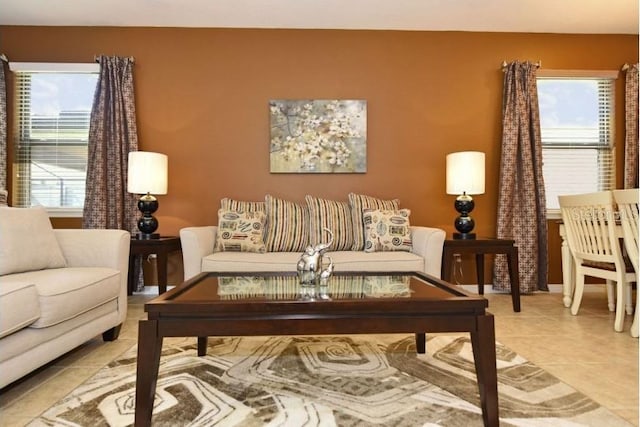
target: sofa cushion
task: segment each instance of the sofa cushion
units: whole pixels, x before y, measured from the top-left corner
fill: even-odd
[[[40,318],[29,326],[33,328],[43,328],[63,322],[117,298],[120,291],[120,272],[114,269],[98,267],[75,267],[71,268],[50,269],[16,274],[14,280],[20,280],[36,284],[40,311]]]
[[[371,196],[349,193],[348,198],[351,210],[354,232],[354,242],[352,250],[356,251],[360,251],[364,250],[364,233],[363,212],[365,208],[376,209],[391,209],[395,210],[399,209],[399,200],[395,199],[391,200],[383,200]]]
[[[0,275],[50,268],[57,268],[64,267],[66,263],[45,209],[41,207],[24,208],[0,207]]]
[[[233,272],[288,271],[296,271],[296,267],[300,254],[295,252],[270,252],[262,254],[257,253],[218,252],[205,256],[202,260],[202,271]]]
[[[409,218],[410,214],[410,209],[391,210],[365,209],[363,215],[363,220],[365,227],[365,252],[396,251],[411,251],[412,247]]]
[[[0,339],[31,324],[40,317],[40,311],[38,301],[38,295],[36,285],[30,282],[16,279],[11,275],[0,277]]]
[[[309,228],[308,209],[303,205],[266,195],[265,200],[267,218],[266,221],[266,228],[265,243],[267,252],[302,252],[309,243]]]
[[[202,260],[202,271],[231,272],[257,272],[268,271],[272,272],[285,271],[291,272],[296,270],[296,266],[301,254],[292,252],[275,252],[262,254],[254,253],[218,252],[205,256]],[[421,256],[408,252],[383,252],[367,253],[363,251],[336,251],[326,253],[325,257],[330,257],[334,264],[335,271],[387,271],[392,272],[399,271],[404,272],[423,271],[424,265],[424,260]]]
[[[329,236],[325,229],[330,230],[333,235],[333,242],[329,249],[333,251],[338,250],[350,250],[353,245],[354,230],[352,224],[351,210],[347,202],[336,201],[323,199],[307,195],[305,198],[309,211],[310,231],[310,244],[315,245],[321,243],[325,243],[329,241]]]
[[[414,253],[401,251],[391,252],[375,252],[369,253],[362,251],[338,251],[334,252],[328,252],[325,256],[330,256],[334,264],[334,271],[348,271],[395,272],[411,272],[424,270],[424,259],[420,256]]]
[[[265,212],[265,202],[261,201],[241,201],[229,198],[222,198],[221,201],[221,209],[239,212]]]
[[[216,239],[215,251],[254,252],[265,253],[264,232],[265,220],[266,216],[264,212],[237,211],[221,209],[217,212],[219,220]]]

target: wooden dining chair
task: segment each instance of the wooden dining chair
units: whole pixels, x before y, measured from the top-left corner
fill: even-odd
[[[639,244],[638,237],[639,231],[638,227],[639,221],[639,189],[635,189],[617,190],[613,190],[614,199],[617,205],[620,217],[620,221],[623,232],[623,237],[626,251],[636,273],[638,276],[639,250]],[[634,337],[639,337],[639,312],[640,294],[636,285],[636,304],[634,318],[630,333]]]
[[[614,329],[619,332],[623,330],[627,294],[630,294],[630,283],[636,280],[636,275],[632,268],[627,269],[624,260],[619,240],[622,236],[616,229],[616,213],[614,206],[613,194],[610,190],[602,192],[574,195],[558,196],[563,221],[566,231],[569,248],[574,259],[575,275],[575,285],[571,309],[573,316],[578,314],[584,290],[585,276],[597,277],[607,280],[608,286],[608,297],[612,298],[613,282],[615,282],[615,314]]]

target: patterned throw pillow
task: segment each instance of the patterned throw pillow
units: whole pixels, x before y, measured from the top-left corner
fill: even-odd
[[[236,200],[229,198],[222,198],[221,201],[221,209],[239,212],[265,212],[265,203],[261,201],[242,201]]]
[[[348,203],[317,198],[307,195],[305,198],[309,210],[310,228],[310,244],[315,245],[319,243],[325,243],[329,241],[329,236],[325,229],[329,229],[333,235],[333,243],[329,249],[330,251],[351,250],[354,242],[353,238],[354,234],[352,223],[351,211]]]
[[[411,251],[412,247],[409,218],[410,214],[410,209],[390,210],[386,210],[364,209],[363,219],[365,227],[365,252],[402,251]]]
[[[348,196],[349,204],[351,209],[354,234],[354,243],[352,247],[352,250],[360,251],[364,249],[364,234],[363,211],[365,209],[380,209],[395,210],[399,209],[399,199],[388,200],[384,200],[369,196],[350,193]]]
[[[264,232],[265,220],[266,216],[264,212],[240,212],[231,210],[219,209],[218,214],[219,221],[218,225],[215,251],[220,252],[252,252],[265,253]]]
[[[265,240],[267,252],[300,252],[304,250],[309,243],[309,226],[308,211],[306,206],[273,197],[270,195],[265,195],[265,202],[267,219],[266,234]]]

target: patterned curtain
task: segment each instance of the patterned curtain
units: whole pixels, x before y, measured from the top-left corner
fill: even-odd
[[[0,192],[4,192],[7,188],[7,108],[6,97],[5,62],[4,55],[0,55]],[[4,195],[0,194],[0,198]]]
[[[638,63],[630,66],[626,71],[625,90],[625,154],[624,177],[624,188],[638,188],[639,184],[638,155],[639,133],[638,129],[639,87],[639,68]]]
[[[90,121],[86,192],[83,216],[83,228],[97,228],[120,229],[134,231],[136,227],[136,196],[127,192],[126,184],[128,155],[129,151],[137,151],[138,146],[135,113],[133,77],[133,58],[99,56],[98,61],[101,68],[93,103]]]
[[[102,228],[135,231],[137,219],[137,197],[127,192],[127,177],[128,155],[129,151],[137,151],[138,145],[134,95],[133,70],[133,58],[99,56],[97,60],[100,66],[100,73],[93,102],[90,121],[85,202],[83,216],[83,228]],[[137,260],[134,275],[138,280],[137,290],[141,289],[143,285],[140,259]]]
[[[497,229],[497,237],[515,240],[519,255],[520,291],[526,293],[547,289],[548,267],[546,207],[544,185],[542,170],[542,149],[536,79],[537,66],[530,62],[519,62],[515,61],[507,65],[504,77],[503,102],[502,147],[499,186]],[[497,255],[494,265],[494,288],[498,290],[510,290],[508,268],[505,255]]]

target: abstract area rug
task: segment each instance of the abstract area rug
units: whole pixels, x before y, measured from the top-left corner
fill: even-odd
[[[156,392],[153,426],[420,426],[482,426],[482,420],[472,350],[468,337],[445,335],[428,335],[426,355],[416,355],[414,337],[403,335],[353,336],[209,338],[207,357],[197,357],[195,343],[181,346],[164,343]],[[497,344],[499,395],[501,426],[630,426],[630,424],[502,345]],[[103,369],[31,423],[30,426],[130,426],[134,418],[136,352],[133,348]]]

